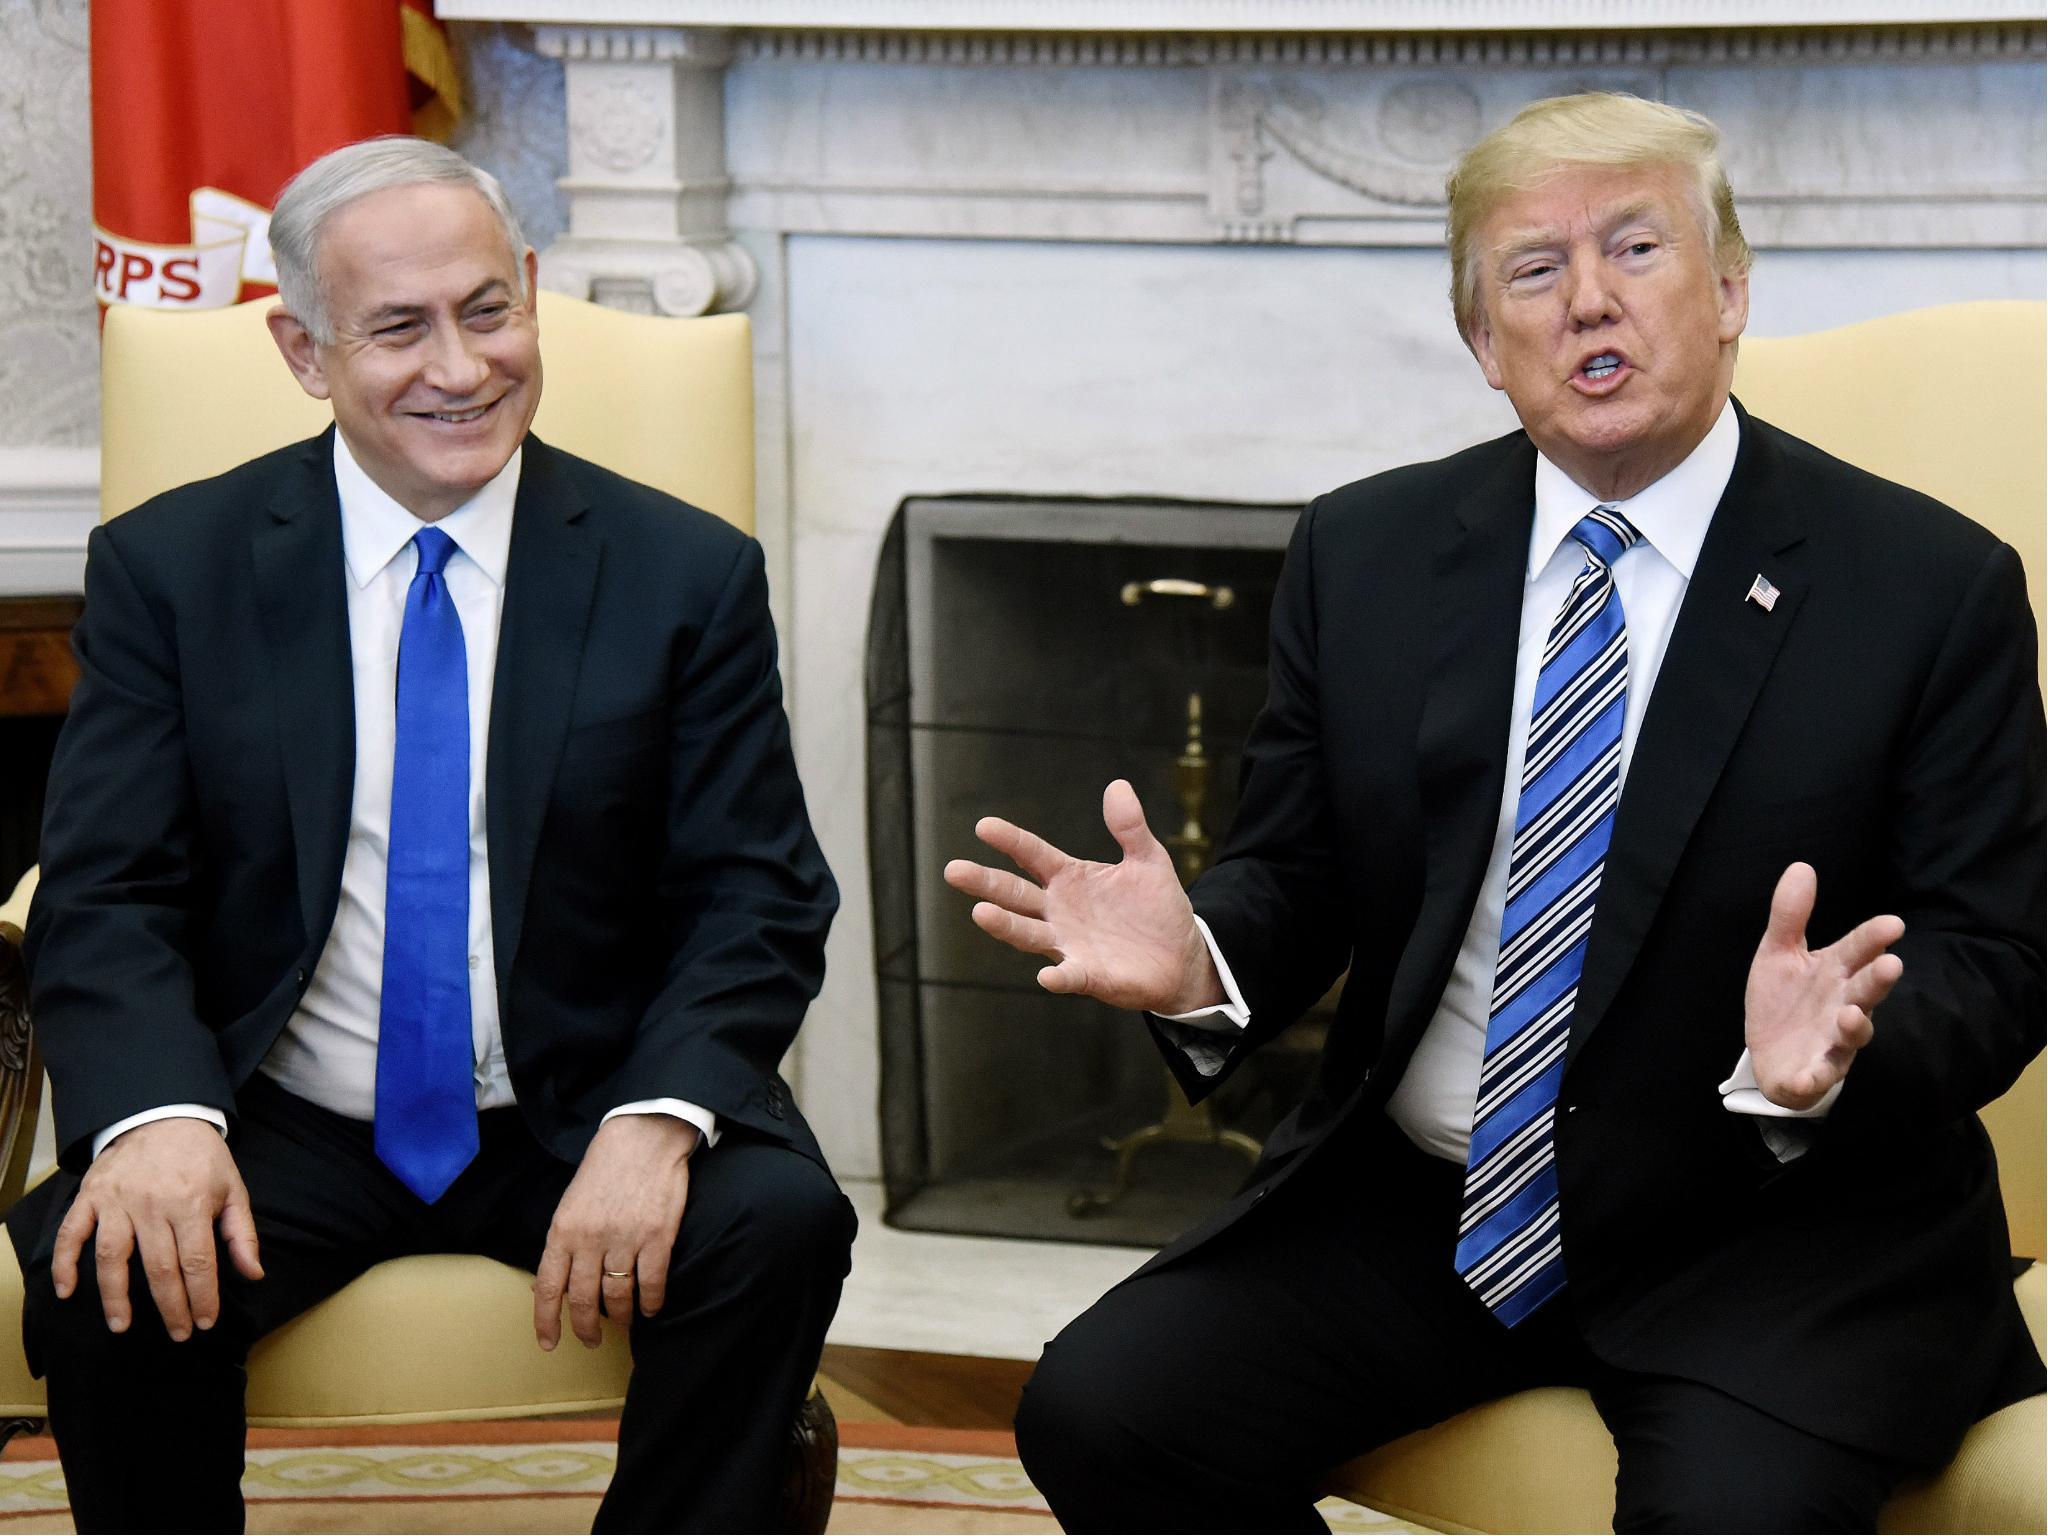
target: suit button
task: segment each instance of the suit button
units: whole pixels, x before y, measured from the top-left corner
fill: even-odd
[[[781,1094],[778,1090],[771,1088],[766,1095],[766,1109],[770,1116],[781,1121],[785,1116]]]
[[[1580,1108],[1577,1102],[1565,1104],[1565,1112],[1567,1115],[1576,1114]]]

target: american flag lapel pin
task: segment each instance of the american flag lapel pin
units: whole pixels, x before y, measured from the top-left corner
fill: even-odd
[[[1747,601],[1754,602],[1767,612],[1772,611],[1780,594],[1779,590],[1764,574],[1758,573],[1747,593]]]

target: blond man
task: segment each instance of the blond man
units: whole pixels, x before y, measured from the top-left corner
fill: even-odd
[[[2009,1085],[2043,1039],[2043,781],[2034,632],[2017,555],[1958,513],[1848,466],[1746,414],[1729,394],[1751,269],[1712,125],[1698,115],[1620,95],[1539,101],[1468,152],[1449,180],[1454,315],[1485,379],[1513,402],[1522,431],[1323,495],[1300,518],[1273,611],[1270,694],[1248,742],[1240,813],[1217,866],[1184,897],[1127,784],[1103,797],[1120,863],[1081,862],[1001,820],[977,828],[1025,877],[959,860],[946,871],[990,935],[1048,959],[1040,983],[1141,1011],[1191,1097],[1204,1095],[1349,970],[1315,1084],[1235,1202],[1100,1302],[1049,1345],[1017,1422],[1023,1458],[1068,1529],[1317,1530],[1316,1479],[1332,1464],[1496,1395],[1548,1382],[1587,1385],[1618,1443],[1617,1530],[1867,1530],[1899,1478],[1945,1460],[1972,1419],[2042,1387],[2042,1368],[2013,1301],[1995,1166],[1974,1111]]]

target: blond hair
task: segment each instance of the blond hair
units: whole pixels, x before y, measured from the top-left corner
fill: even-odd
[[[1721,276],[1747,272],[1753,255],[1741,231],[1729,182],[1718,153],[1720,130],[1701,114],[1623,93],[1601,92],[1542,99],[1525,107],[1508,123],[1482,139],[1463,155],[1445,181],[1449,208],[1446,231],[1452,264],[1451,297],[1459,333],[1469,341],[1478,315],[1479,253],[1474,249],[1482,223],[1504,196],[1539,184],[1553,174],[1573,166],[1673,166],[1690,173],[1700,227],[1709,240]]]

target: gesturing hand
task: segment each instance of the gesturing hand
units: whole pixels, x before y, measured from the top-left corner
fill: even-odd
[[[619,1115],[601,1125],[556,1209],[534,1285],[536,1335],[542,1350],[554,1350],[560,1338],[562,1302],[567,1299],[572,1332],[587,1346],[595,1348],[601,1340],[600,1315],[621,1326],[630,1326],[636,1282],[641,1312],[652,1317],[663,1304],[672,1250],[688,1196],[688,1160],[701,1135],[694,1125],[664,1113]]]
[[[210,1122],[175,1117],[146,1123],[117,1136],[92,1163],[56,1236],[51,1272],[57,1296],[67,1299],[76,1287],[79,1258],[88,1239],[92,1240],[103,1312],[110,1330],[119,1334],[130,1326],[129,1259],[139,1249],[152,1299],[171,1339],[185,1341],[196,1328],[211,1329],[219,1318],[215,1224],[237,1270],[252,1282],[262,1278],[257,1235],[247,1192],[222,1135]]]
[[[1134,789],[1119,779],[1103,792],[1103,821],[1124,852],[1120,863],[1108,864],[1073,858],[1039,837],[997,817],[983,818],[974,829],[982,841],[1015,862],[1030,879],[964,860],[949,861],[944,872],[947,883],[978,900],[970,915],[985,932],[1021,951],[1042,955],[1054,962],[1038,971],[1039,984],[1053,993],[1082,993],[1119,1008],[1177,1015],[1224,1001],[1224,991],[1167,851],[1149,831]]]
[[[1774,892],[1767,927],[1751,967],[1745,993],[1745,1034],[1758,1086],[1769,1100],[1792,1109],[1808,1109],[1845,1077],[1856,1053],[1873,1037],[1872,1011],[1890,992],[1903,973],[1903,960],[1885,951],[1903,935],[1906,925],[1895,915],[1869,918],[1826,949],[1809,950],[1805,933],[1817,895],[1817,875],[1810,865],[1795,862],[1785,871]]]

